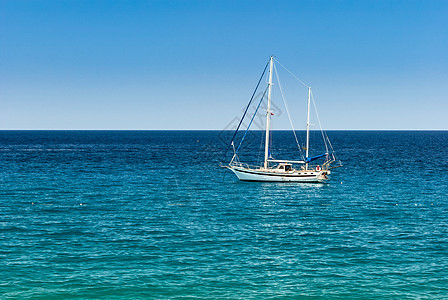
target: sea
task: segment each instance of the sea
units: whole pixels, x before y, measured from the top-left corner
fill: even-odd
[[[332,170],[331,180],[324,184],[240,182],[233,173],[219,165],[228,162],[233,153],[232,147],[226,152],[232,135],[231,131],[0,131],[0,299],[448,299],[448,131],[327,131],[337,158],[344,166]],[[293,159],[295,143],[289,131],[275,131],[272,136],[279,146],[274,154],[280,159],[283,149]],[[240,149],[241,153],[259,156],[261,131],[246,136],[248,146]]]

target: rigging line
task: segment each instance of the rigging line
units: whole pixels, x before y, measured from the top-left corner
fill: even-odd
[[[266,88],[254,113],[249,124],[237,149],[235,152],[235,156],[237,154],[241,146],[252,123],[254,119],[262,101],[263,100],[268,89],[268,87],[266,87]]]
[[[326,139],[326,134],[323,129],[321,124],[319,116],[315,102],[314,96],[311,90],[311,96],[314,108],[317,118],[324,142],[327,154],[329,152],[328,149],[327,141],[328,137]],[[330,145],[331,147],[331,144]]]
[[[293,133],[299,150],[299,152],[302,158],[304,159],[303,153],[302,153],[300,145],[298,141],[298,140],[295,129],[294,128],[287,104],[286,98],[283,91],[277,71],[277,70],[274,64],[274,69],[279,87],[282,97],[286,110]]]
[[[255,89],[247,106],[234,134],[231,141],[226,150],[223,156],[222,160],[224,160],[225,157],[232,144],[241,125],[250,106],[254,98],[256,92],[263,78],[270,61],[268,61],[258,82]]]
[[[275,58],[273,59],[289,73],[297,80],[303,85],[308,88],[310,87],[306,84],[300,79],[290,71],[284,66]]]
[[[326,138],[330,146],[330,148],[332,152],[333,155],[333,157],[335,152],[332,146],[331,142],[328,137],[328,135],[326,135]]]
[[[263,139],[265,138],[262,133],[260,136],[261,140],[260,141],[260,146],[258,155],[257,160],[257,165],[260,165],[261,163],[261,155],[263,148]]]

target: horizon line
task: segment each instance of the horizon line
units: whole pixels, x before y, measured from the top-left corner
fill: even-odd
[[[232,132],[236,130],[232,129],[1,129],[0,127],[0,131],[230,131]],[[448,129],[327,129],[323,131],[448,131]],[[276,129],[270,131],[291,131],[291,129]],[[249,131],[265,131],[261,129],[251,130]],[[317,129],[316,129],[310,131],[320,131],[322,130]],[[306,131],[304,130],[294,130],[297,131]]]

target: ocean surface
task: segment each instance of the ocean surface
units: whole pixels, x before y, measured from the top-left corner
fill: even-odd
[[[231,172],[219,166],[232,133],[219,131],[0,131],[0,299],[82,299],[86,298],[105,299],[448,299],[448,131],[329,131],[328,135],[344,167],[335,169],[328,184],[267,183],[241,183]],[[273,139],[282,146],[277,150],[290,151],[291,132],[273,132]],[[258,132],[248,138],[248,146],[240,151],[259,155]]]

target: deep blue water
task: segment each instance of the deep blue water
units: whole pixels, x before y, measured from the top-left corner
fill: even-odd
[[[417,299],[448,299],[448,131],[329,131],[328,135],[345,167],[334,170],[329,184],[240,183],[233,174],[219,166],[230,133],[214,131],[0,131],[0,298],[30,298],[53,299],[79,298],[180,299],[206,298],[215,299]],[[279,150],[288,151],[289,132],[274,132],[274,138],[282,145]],[[249,153],[249,146],[245,153],[258,154],[257,146]],[[259,140],[255,132],[252,141]]]

